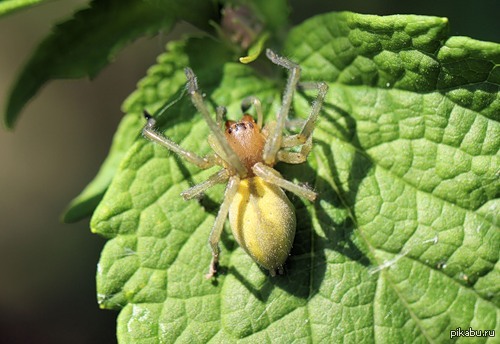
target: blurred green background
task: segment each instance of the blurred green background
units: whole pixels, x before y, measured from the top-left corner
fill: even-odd
[[[14,131],[0,130],[0,343],[115,343],[115,322],[117,313],[98,309],[95,295],[95,273],[100,251],[105,241],[89,232],[88,219],[72,225],[60,224],[59,219],[62,211],[70,200],[92,179],[106,155],[112,136],[121,117],[120,104],[132,90],[167,42],[168,36],[160,35],[154,38],[142,39],[127,48],[94,80],[64,80],[49,83],[25,109]],[[295,24],[317,13],[335,10],[349,10],[363,13],[382,14],[410,13],[445,16],[450,19],[452,35],[463,35],[483,40],[500,42],[500,2],[495,0],[459,1],[430,0],[414,2],[390,1],[296,1],[292,1],[292,20]],[[82,0],[51,1],[50,2],[0,19],[0,108],[4,110],[8,92],[17,74],[38,42],[49,33],[52,24],[68,17],[72,12],[87,2]]]

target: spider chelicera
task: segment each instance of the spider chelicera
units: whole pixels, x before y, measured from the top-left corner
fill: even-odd
[[[147,121],[142,134],[148,139],[163,146],[202,169],[217,165],[223,167],[205,181],[190,188],[182,193],[185,200],[195,198],[214,185],[227,182],[224,197],[211,231],[209,242],[212,252],[212,257],[207,278],[216,276],[219,257],[219,243],[225,220],[228,215],[234,237],[241,247],[260,265],[269,270],[271,276],[283,272],[283,265],[289,254],[295,234],[296,225],[295,210],[282,189],[292,192],[313,202],[318,195],[308,187],[295,184],[285,179],[272,167],[279,161],[291,164],[299,164],[305,162],[312,148],[312,134],[328,88],[327,84],[323,82],[299,83],[301,69],[299,65],[267,49],[266,55],[274,63],[288,70],[289,75],[277,119],[263,126],[263,115],[260,101],[255,97],[244,98],[241,108],[244,113],[240,121],[223,121],[226,111],[225,107],[218,107],[216,111],[216,121],[213,120],[199,90],[196,76],[190,68],[184,68],[187,79],[187,88],[194,106],[203,116],[211,131],[207,141],[215,153],[203,157],[184,149],[170,139],[154,130],[155,120],[145,111]],[[294,92],[297,87],[305,89],[317,89],[318,93],[307,119],[303,121],[302,128],[298,134],[285,136],[283,132],[291,105]],[[257,114],[257,121],[244,112],[253,105]],[[290,148],[298,146],[300,151],[291,151]]]

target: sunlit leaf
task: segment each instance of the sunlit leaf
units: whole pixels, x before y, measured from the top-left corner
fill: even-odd
[[[500,125],[499,79],[500,45],[448,35],[447,19],[421,16],[369,16],[350,13],[332,13],[312,18],[291,31],[283,53],[302,66],[303,80],[325,80],[331,87],[314,136],[315,147],[306,164],[276,167],[289,179],[309,183],[320,195],[314,204],[291,195],[298,219],[297,234],[284,276],[272,278],[235,244],[227,227],[221,244],[223,272],[214,284],[204,279],[210,259],[207,239],[223,193],[223,185],[210,190],[202,201],[183,201],[179,192],[204,179],[214,170],[202,171],[177,158],[164,149],[136,135],[91,222],[93,231],[110,239],[103,250],[96,279],[101,307],[120,310],[117,339],[122,343],[179,342],[202,343],[237,342],[448,342],[453,329],[500,330],[499,256],[500,238],[498,219]],[[186,61],[197,74],[208,105],[228,105],[228,118],[239,118],[239,102],[248,95],[261,97],[268,120],[275,115],[284,84],[282,69],[268,63],[269,76],[255,71],[252,66],[233,63],[220,45],[207,38],[172,49],[165,56]],[[187,97],[178,92],[169,98],[176,103],[159,117],[159,126],[173,140],[201,155],[210,151],[206,140],[208,128]],[[307,117],[314,92],[296,94],[292,117]],[[172,82],[182,90],[181,69],[174,79],[150,79],[152,90]],[[186,48],[202,45],[204,54]],[[161,70],[169,66],[160,60],[156,68]],[[157,96],[152,97],[153,108],[157,106]]]

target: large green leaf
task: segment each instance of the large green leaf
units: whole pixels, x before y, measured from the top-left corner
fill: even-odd
[[[303,80],[326,80],[331,87],[315,135],[315,147],[307,164],[276,167],[289,179],[310,183],[321,195],[314,204],[290,195],[298,216],[297,234],[284,276],[271,278],[234,243],[228,227],[222,239],[222,273],[215,283],[203,279],[211,256],[206,242],[223,192],[223,186],[211,189],[201,201],[182,201],[179,193],[214,171],[202,171],[180,160],[162,148],[139,137],[126,154],[91,222],[92,231],[109,238],[99,263],[97,285],[101,307],[121,310],[118,320],[118,339],[122,343],[205,342],[376,342],[450,342],[450,329],[500,329],[500,295],[498,210],[500,125],[499,79],[500,45],[460,37],[448,38],[446,19],[420,16],[368,16],[349,13],[333,13],[313,18],[293,30],[286,41],[285,54],[303,66]],[[252,71],[251,67],[229,62],[222,48],[205,38],[202,56],[179,49],[170,53],[188,62],[197,74],[208,103],[229,105],[229,118],[239,117],[239,101],[250,94],[261,97],[269,118],[275,115],[284,82]],[[170,98],[170,107],[159,115],[160,127],[176,142],[201,154],[209,152],[205,138],[209,131],[186,97],[178,92]],[[297,94],[293,116],[306,117],[314,93]],[[477,342],[486,342],[488,338],[476,338]],[[158,69],[166,67],[159,60]]]
[[[178,19],[184,19],[204,27],[208,25],[209,19],[214,19],[216,15],[215,7],[211,1],[185,1],[182,5],[177,2],[164,0],[152,1],[120,0],[104,0],[100,1],[92,1],[89,8],[77,12],[72,19],[56,26],[53,31],[37,48],[20,74],[10,93],[6,110],[5,121],[7,127],[13,126],[21,110],[25,105],[47,81],[60,78],[70,78],[93,77],[105,66],[110,62],[121,48],[140,36],[156,34],[160,29],[168,31]]]

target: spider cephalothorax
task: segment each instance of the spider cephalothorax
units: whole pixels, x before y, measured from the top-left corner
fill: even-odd
[[[262,155],[266,138],[260,127],[249,114],[245,114],[240,121],[236,122],[232,121],[226,121],[225,126],[226,127],[225,134],[226,139],[230,146],[240,159],[247,171],[247,176],[253,176],[252,167],[259,162],[263,162]]]
[[[226,121],[222,130],[222,119],[226,109],[222,107],[217,108],[216,121],[212,119],[199,91],[195,74],[189,67],[185,69],[188,82],[187,87],[195,106],[205,119],[211,131],[208,141],[215,153],[202,157],[184,149],[168,138],[154,131],[155,120],[146,112],[147,123],[143,130],[144,136],[152,141],[162,145],[201,168],[206,168],[218,165],[223,168],[203,182],[183,192],[182,196],[186,199],[197,197],[207,189],[217,184],[227,182],[225,195],[212,229],[209,241],[212,251],[212,259],[207,277],[212,277],[216,274],[219,257],[219,242],[225,220],[229,215],[229,221],[235,238],[241,247],[259,264],[270,271],[271,276],[282,271],[282,267],[288,256],[294,239],[296,224],[295,211],[282,188],[312,201],[317,197],[316,193],[307,187],[295,184],[283,178],[273,167],[279,161],[296,165],[305,161],[312,147],[312,132],[328,88],[324,82],[300,83],[301,88],[315,88],[319,92],[308,117],[303,123],[301,131],[297,134],[287,136],[283,135],[295,88],[299,85],[300,67],[293,62],[267,49],[266,55],[272,62],[289,70],[290,72],[281,107],[276,120],[263,127],[263,117],[260,101],[254,97],[243,99],[242,106],[243,111],[253,105],[257,113],[257,122],[249,115],[245,113],[240,121]],[[297,153],[288,149],[299,145],[300,149]]]

